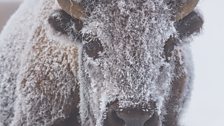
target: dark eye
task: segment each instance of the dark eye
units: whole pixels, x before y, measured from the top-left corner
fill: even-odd
[[[177,45],[178,41],[179,40],[173,37],[170,37],[166,42],[164,48],[164,54],[167,62],[171,61],[170,60],[171,55],[172,57],[172,51],[173,51],[175,46]]]
[[[76,39],[78,35],[80,30],[82,29],[83,25],[82,21],[79,20],[71,17],[71,16],[64,11],[62,10],[55,10],[49,17],[48,21],[51,27],[56,31],[69,36],[74,39],[75,37]]]
[[[86,53],[88,56],[93,58],[94,59],[98,58],[99,57],[99,53],[102,52],[103,52],[103,47],[99,39],[98,38],[90,37],[89,35],[85,35],[85,38],[84,36],[83,41],[84,41],[88,42],[84,44],[83,48]]]

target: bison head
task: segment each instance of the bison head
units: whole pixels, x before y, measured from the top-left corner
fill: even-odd
[[[199,31],[203,23],[202,19],[199,14],[193,11],[199,0],[129,0],[57,0],[62,9],[54,12],[49,18],[49,22],[55,30],[68,36],[80,45],[79,60],[80,104],[80,112],[81,124],[74,125],[93,126],[93,125],[102,126],[177,126],[179,117],[190,90],[192,78],[192,73],[189,56],[188,46],[185,42],[187,37],[194,33]]]

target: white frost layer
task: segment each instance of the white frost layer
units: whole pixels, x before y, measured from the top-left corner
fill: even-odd
[[[74,98],[74,91],[77,85],[77,75],[76,71],[78,66],[77,61],[77,46],[70,42],[64,39],[59,39],[52,34],[49,28],[49,25],[47,21],[49,16],[57,7],[55,0],[25,0],[17,11],[9,21],[3,30],[0,36],[0,92],[0,126],[10,125],[11,126],[19,126],[24,125],[31,126],[52,125],[56,120],[66,118],[65,110],[69,112],[76,107],[73,100]]]
[[[153,101],[157,102],[157,110],[161,115],[165,114],[164,107],[164,100],[169,93],[170,88],[170,84],[173,78],[174,67],[171,63],[167,63],[163,56],[165,42],[171,35],[176,34],[171,20],[170,22],[170,12],[162,0],[146,0],[142,2],[138,0],[129,1],[123,0],[111,0],[111,3],[105,3],[104,0],[98,0],[102,4],[92,3],[96,5],[90,17],[84,23],[83,34],[87,33],[98,37],[104,48],[104,52],[101,53],[99,59],[94,60],[86,55],[84,51],[80,51],[79,58],[79,76],[76,72],[78,66],[75,61],[77,60],[76,46],[63,37],[52,34],[47,23],[47,18],[55,8],[55,0],[26,0],[10,20],[0,36],[0,104],[0,126],[8,125],[17,126],[23,123],[29,126],[51,125],[56,119],[66,117],[63,112],[73,96],[71,96],[77,83],[77,76],[80,81],[80,110],[82,126],[101,126],[107,110],[106,105],[118,98],[120,108],[123,108],[138,105]],[[42,83],[39,81],[44,78],[46,73],[49,80],[47,80]],[[37,84],[41,84],[39,90]],[[143,4],[138,6],[138,2]],[[186,69],[190,69],[190,64]],[[52,100],[51,95],[55,96]],[[188,55],[186,50],[184,54]],[[80,0],[75,1],[82,3]],[[83,49],[80,46],[79,50]],[[13,117],[12,113],[16,114]],[[88,2],[92,0],[85,0]],[[152,106],[145,106],[149,108]]]
[[[173,77],[172,77],[174,67],[165,61],[163,55],[165,42],[169,37],[175,33],[172,20],[170,22],[170,12],[166,5],[160,0],[147,0],[143,2],[137,1],[113,0],[109,3],[105,2],[95,7],[94,11],[91,13],[91,17],[84,23],[88,24],[82,29],[82,33],[87,34],[91,34],[99,38],[104,48],[104,52],[100,53],[100,58],[96,59],[89,58],[83,50],[81,55],[80,68],[80,89],[81,100],[80,107],[81,119],[84,126],[93,125],[95,121],[97,126],[101,126],[107,109],[106,105],[115,100],[119,100],[119,104],[120,108],[142,105],[150,108],[147,103],[154,101],[157,103],[157,109],[159,114],[162,110],[164,101],[169,92],[169,88]]]
[[[2,31],[1,35],[0,36],[0,86],[0,126],[2,121],[4,124],[8,124],[12,119],[12,114],[14,111],[13,107],[16,96],[15,93],[17,76],[19,72],[20,63],[22,59],[21,60],[21,55],[27,42],[30,30],[28,29],[32,29],[32,25],[34,21],[33,10],[35,8],[30,8],[30,6],[35,6],[36,2],[36,0],[27,0],[27,2],[22,3],[22,4],[16,13],[12,17],[8,22]]]

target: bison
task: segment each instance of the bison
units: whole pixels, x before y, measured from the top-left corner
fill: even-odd
[[[180,126],[179,120],[190,95],[193,77],[193,73],[189,43],[193,35],[199,33],[203,24],[203,20],[199,12],[194,10],[199,0],[56,0],[25,0],[3,30],[0,37],[0,126]]]

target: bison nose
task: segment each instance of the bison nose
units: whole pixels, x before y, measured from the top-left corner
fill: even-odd
[[[154,113],[155,112],[147,109],[140,109],[142,110],[136,109],[123,109],[125,110],[119,109],[121,110],[117,111],[116,112],[117,117],[124,121],[125,125],[126,126],[144,126],[145,122],[146,122],[151,118]]]

